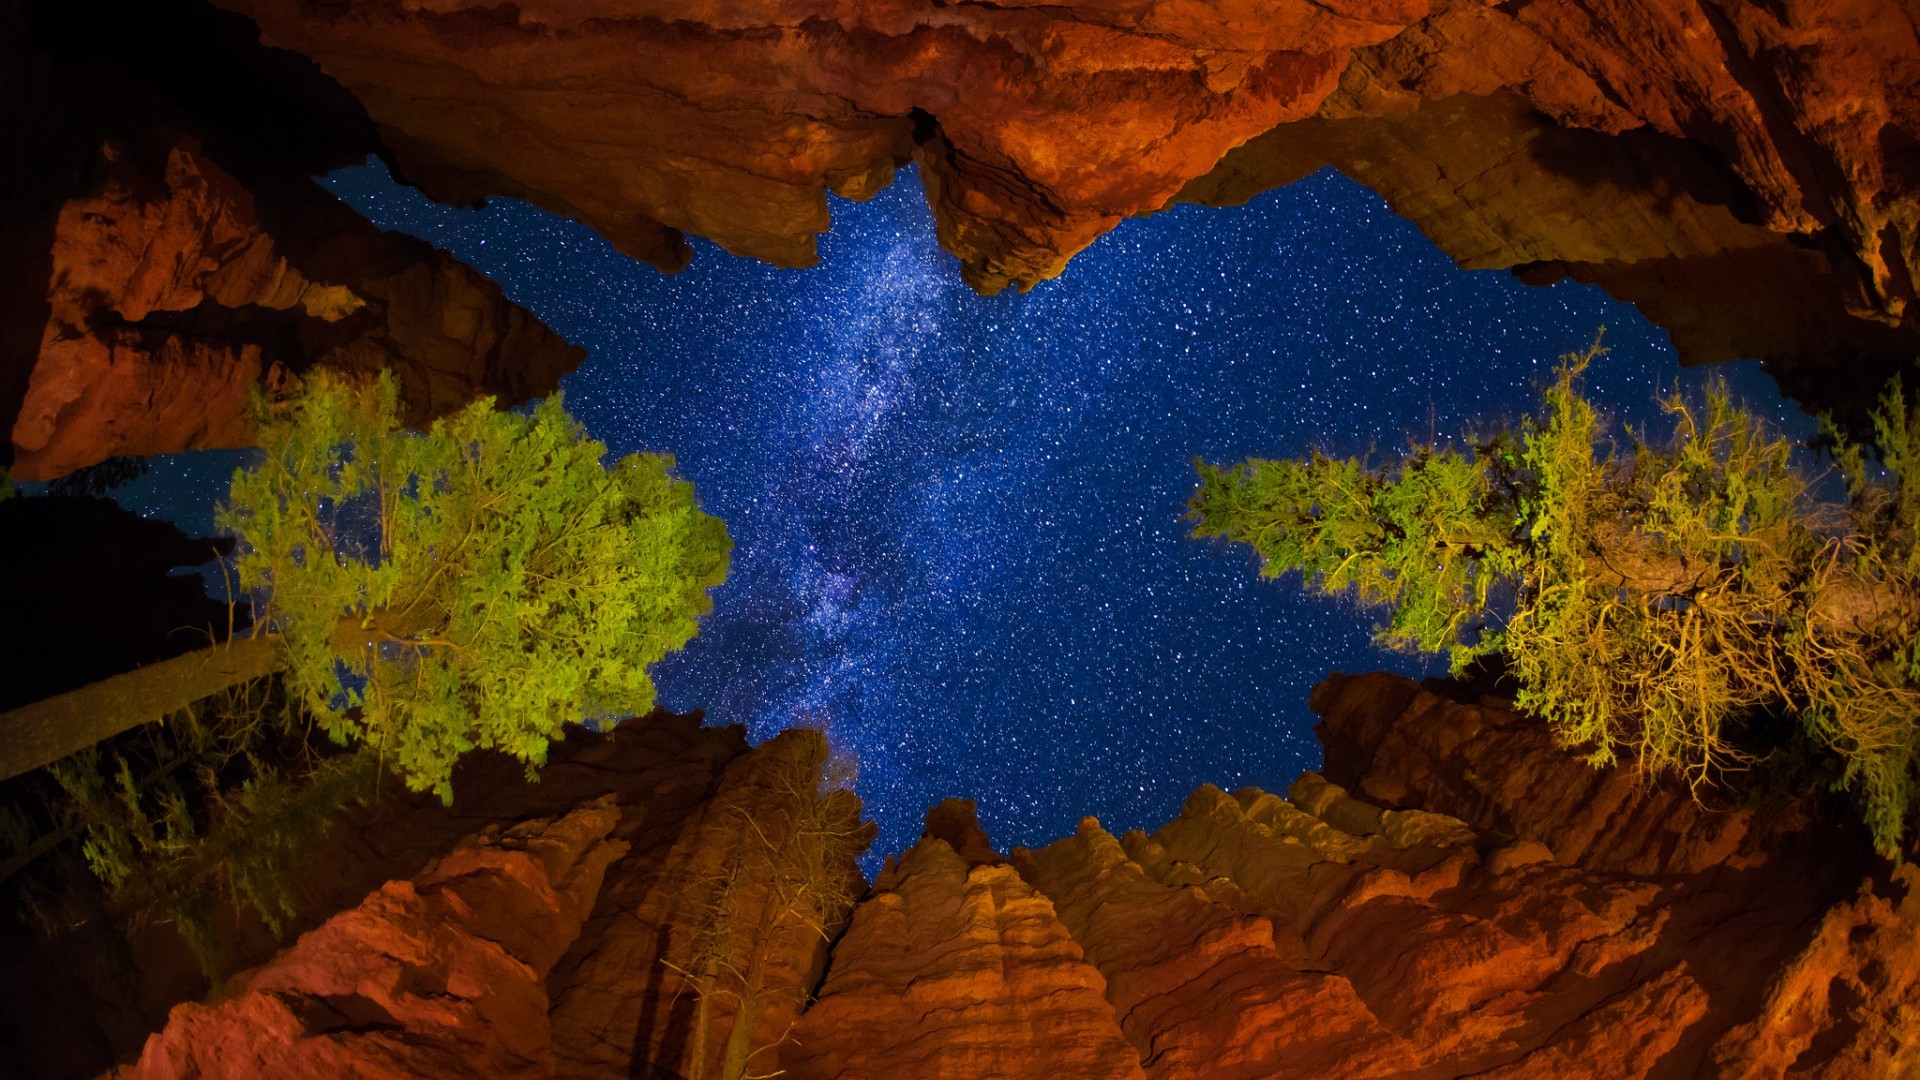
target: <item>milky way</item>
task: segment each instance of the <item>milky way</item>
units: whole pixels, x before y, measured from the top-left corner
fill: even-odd
[[[1630,419],[1651,417],[1654,391],[1681,379],[1664,335],[1591,287],[1527,288],[1503,273],[1464,274],[1368,191],[1327,172],[1229,211],[1187,207],[1124,225],[1029,294],[981,298],[963,287],[911,173],[868,204],[837,202],[817,269],[778,271],[698,243],[694,267],[672,278],[621,257],[584,228],[508,201],[478,213],[435,206],[372,167],[334,175],[332,189],[383,226],[413,233],[455,252],[592,355],[564,384],[570,409],[615,452],[668,451],[735,538],[732,575],[693,645],[655,670],[663,704],[746,726],[756,740],[795,723],[822,724],[859,760],[859,791],[881,828],[880,853],[910,844],[925,808],[947,795],[978,798],[984,824],[1002,846],[1047,842],[1090,813],[1116,831],[1168,819],[1195,784],[1283,786],[1319,759],[1306,702],[1311,686],[1332,669],[1432,671],[1422,659],[1374,651],[1366,613],[1256,578],[1246,552],[1190,539],[1181,515],[1194,483],[1190,459],[1383,450],[1530,405],[1555,356],[1585,344],[1604,323],[1614,350],[1590,378],[1596,400]],[[1734,369],[1736,386],[1779,404],[1757,372]]]

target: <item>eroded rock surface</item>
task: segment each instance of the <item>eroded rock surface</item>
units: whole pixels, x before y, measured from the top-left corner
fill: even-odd
[[[1156,208],[1249,135],[1310,114],[1335,86],[1352,48],[1388,39],[1425,10],[1421,0],[1077,6],[791,3],[693,5],[663,3],[367,4],[328,16],[296,3],[244,0],[226,5],[259,21],[270,43],[308,55],[365,102],[408,176],[449,201],[511,193],[591,224],[627,253],[673,269],[688,258],[681,232],[701,234],[732,251],[784,265],[809,265],[827,221],[826,189],[857,198],[884,186],[899,162],[918,160],[940,219],[941,236],[977,286],[990,290],[1055,276],[1067,258],[1128,215]]]
[[[490,393],[511,403],[549,392],[582,355],[512,303],[479,273],[416,240],[381,232],[310,183],[281,192],[283,224],[275,229],[265,221],[255,196],[182,132],[155,131],[138,143],[108,141],[99,149],[103,187],[60,208],[52,235],[47,322],[12,432],[15,477],[50,478],[107,457],[250,445],[249,394],[257,386],[273,392],[313,365],[400,376],[407,417],[417,423]]]
[[[388,881],[408,881],[467,837],[529,821],[552,820],[611,794],[621,815],[610,836],[628,847],[601,893],[609,898],[633,879],[657,871],[662,859],[711,795],[728,765],[749,750],[739,729],[702,727],[698,715],[657,714],[621,725],[611,736],[578,731],[552,749],[539,783],[527,784],[522,764],[501,756],[477,753],[456,770],[454,805],[389,786],[375,803],[352,812],[306,859],[299,880],[294,880],[285,937],[276,937],[250,909],[223,912],[216,918],[231,971],[265,965],[290,939],[359,904]],[[172,1005],[209,994],[210,988],[195,959],[170,926],[97,918],[50,941],[17,929],[0,937],[0,972],[14,992],[0,1015],[0,1059],[27,1077],[92,1077],[111,1064],[136,1057],[149,1034],[162,1026]]]
[[[419,240],[380,231],[318,186],[309,174],[366,160],[381,144],[350,98],[291,56],[258,47],[244,18],[186,4],[105,11],[83,1],[70,5],[12,3],[0,8],[0,96],[9,106],[0,170],[0,242],[8,256],[0,275],[0,423],[10,435],[0,459],[18,479],[46,479],[110,457],[249,444],[248,395],[257,386],[273,392],[314,365],[399,375],[406,419],[417,424],[489,394],[509,404],[548,393],[584,357],[475,271]]]
[[[148,1047],[142,1066],[313,1059],[341,1071],[385,1076],[397,1061],[442,1076],[435,1054],[455,1040],[523,1075],[680,1077],[778,1069],[804,1080],[871,1078],[1534,1077],[1893,1077],[1920,1069],[1920,872],[1873,862],[1861,837],[1823,823],[1813,802],[1773,810],[1701,808],[1683,792],[1586,769],[1501,702],[1380,675],[1330,679],[1317,694],[1329,774],[1303,774],[1285,794],[1203,787],[1159,830],[1114,836],[1092,819],[1049,847],[998,854],[963,801],[935,807],[921,841],[889,864],[851,914],[812,922],[774,918],[831,877],[797,871],[806,864],[851,874],[851,862],[755,856],[800,849],[823,822],[865,843],[850,796],[821,787],[825,746],[814,732],[790,732],[752,751],[718,745],[652,814],[630,794],[588,804],[594,850],[627,850],[608,864],[591,914],[524,918],[524,908],[468,903],[424,952],[387,947],[372,968],[357,960],[368,943],[390,942],[433,882],[482,882],[438,869],[386,887],[238,982],[224,1004],[182,1007]],[[434,987],[504,948],[527,961],[502,974],[497,1009],[459,991],[435,1012],[360,987],[403,955],[429,957]],[[632,728],[687,769],[688,733],[658,726]],[[584,755],[615,752],[619,738],[563,757],[568,792],[593,773]],[[515,788],[501,781],[481,801],[504,813]],[[352,1021],[361,998],[381,1003],[380,1025]]]
[[[0,423],[11,415],[18,476],[47,476],[108,455],[244,442],[244,388],[312,363],[401,369],[416,421],[484,392],[512,400],[546,391],[580,356],[442,254],[369,229],[304,179],[379,152],[408,181],[453,204],[516,196],[590,224],[627,253],[673,270],[687,261],[686,233],[783,266],[809,265],[829,218],[826,192],[864,198],[911,160],[921,170],[942,240],[978,289],[1034,285],[1123,219],[1182,200],[1232,204],[1330,165],[1371,186],[1465,267],[1511,268],[1536,284],[1569,278],[1603,285],[1669,330],[1685,361],[1765,358],[1791,394],[1856,420],[1885,377],[1920,352],[1914,276],[1920,238],[1920,58],[1914,0],[1525,0],[1384,0],[1019,4],[781,0],[689,5],[642,0],[313,4],[295,0],[188,0],[132,18],[80,0],[0,11],[1,92],[22,103],[0,179],[0,285]]]
[[[1136,1053],[1124,1038],[1102,974],[1091,965],[1050,901],[993,851],[976,821],[972,802],[948,800],[929,814],[927,835],[883,871],[836,949],[832,971],[780,1058],[791,1077],[1044,1076],[1065,1080],[1143,1080]]]
[[[1121,220],[1180,199],[1230,203],[1332,164],[1377,190],[1466,267],[1520,267],[1536,282],[1574,275],[1643,305],[1694,362],[1755,355],[1831,372],[1912,354],[1915,249],[1920,237],[1920,49],[1911,0],[1484,2],[1477,0],[1274,0],[1230,5],[757,2],[747,4],[382,2],[325,10],[291,0],[220,0],[258,21],[268,42],[306,55],[360,98],[406,176],[450,202],[513,194],[589,223],[623,250],[672,270],[687,260],[683,232],[783,265],[809,265],[828,218],[825,191],[861,198],[909,159],[919,164],[944,242],[977,288],[1025,287],[1059,273],[1069,257]]]
[[[827,747],[818,732],[797,729],[782,734],[728,764],[711,795],[693,808],[658,859],[617,865],[586,935],[552,976],[555,1049],[563,1077],[618,1077],[691,1074],[700,1066],[719,1076],[718,1063],[743,1054],[759,1072],[792,1029],[827,963],[828,943],[839,934],[864,883],[853,860],[872,841],[872,827],[860,822],[858,801],[847,791],[822,791]],[[818,845],[825,834],[837,835],[846,846]],[[822,896],[839,898],[823,907],[812,906]],[[659,838],[658,825],[637,824]]]
[[[626,843],[608,838],[621,816],[611,794],[553,820],[533,820],[471,838],[411,880],[387,883],[352,910],[334,917],[263,966],[236,977],[219,1005],[181,1005],[123,1077],[299,1077],[473,1075],[552,1075],[553,1055],[543,978],[575,938],[597,897],[606,867],[628,851]]]

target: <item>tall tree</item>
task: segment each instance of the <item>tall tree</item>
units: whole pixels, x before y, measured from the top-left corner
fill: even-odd
[[[1893,387],[1875,414],[1880,467],[1832,430],[1840,483],[1828,484],[1797,461],[1793,445],[1713,387],[1701,401],[1664,400],[1670,434],[1609,439],[1578,387],[1581,371],[1605,350],[1598,344],[1565,359],[1539,416],[1455,446],[1421,446],[1382,464],[1314,452],[1295,460],[1251,460],[1228,469],[1199,463],[1200,485],[1189,507],[1197,535],[1249,544],[1269,577],[1297,571],[1312,590],[1351,594],[1387,614],[1377,638],[1391,647],[1450,654],[1456,670],[1481,655],[1502,650],[1521,689],[1519,701],[1597,765],[1628,756],[1652,772],[1678,773],[1697,786],[1774,749],[1756,734],[1758,717],[1791,717],[1810,742],[1842,765],[1840,784],[1856,793],[1876,844],[1888,856],[1899,852],[1920,770],[1920,421]]]
[[[241,539],[238,582],[258,599],[257,623],[270,629],[285,652],[289,685],[333,739],[370,746],[413,787],[450,798],[450,770],[460,754],[478,747],[499,749],[535,767],[567,722],[645,712],[656,695],[646,667],[690,640],[728,566],[730,543],[722,522],[698,509],[691,485],[671,477],[671,457],[636,453],[607,466],[605,446],[587,437],[554,396],[527,413],[496,411],[491,400],[479,401],[421,434],[398,430],[395,382],[357,383],[324,374],[313,376],[300,394],[262,417],[260,464],[237,473],[218,521]]]

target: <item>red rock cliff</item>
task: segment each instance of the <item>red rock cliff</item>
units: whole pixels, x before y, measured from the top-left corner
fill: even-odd
[[[996,854],[965,802],[936,807],[921,842],[889,864],[861,903],[828,924],[768,921],[768,909],[796,910],[782,883],[806,860],[765,859],[824,822],[864,844],[854,807],[816,787],[824,747],[812,733],[791,733],[727,762],[657,820],[624,808],[610,827],[599,802],[561,822],[598,851],[632,850],[606,867],[593,911],[582,921],[560,900],[461,908],[417,955],[432,988],[502,949],[531,957],[500,985],[507,1003],[492,1012],[463,990],[430,1013],[392,996],[392,960],[362,961],[365,944],[405,934],[450,863],[383,889],[234,984],[236,996],[217,1006],[183,1006],[147,1047],[140,1075],[182,1075],[186,1064],[298,1053],[367,1075],[393,1075],[400,1045],[423,1062],[454,1041],[515,1075],[689,1077],[781,1070],[796,1078],[1461,1077],[1900,1077],[1920,1068],[1920,873],[1872,863],[1856,836],[1827,831],[1805,812],[1707,811],[1679,793],[1581,767],[1497,701],[1464,702],[1391,676],[1331,679],[1317,695],[1330,771],[1354,786],[1306,773],[1286,794],[1202,788],[1159,830],[1116,837],[1092,820],[1045,849]],[[590,860],[570,855],[514,887],[556,897],[586,894],[550,886]],[[362,998],[381,1002],[380,1025],[351,1021]],[[751,1034],[736,1044],[730,1028],[753,1001]],[[720,968],[760,973],[715,992]],[[562,826],[520,824],[499,836],[543,835]],[[747,930],[715,954],[713,927]]]
[[[1757,355],[1829,366],[1913,352],[1914,257],[1920,234],[1920,48],[1912,0],[1723,0],[1481,3],[1476,0],[1019,5],[764,0],[747,4],[376,2],[337,11],[289,0],[220,0],[258,21],[268,42],[309,56],[362,101],[407,176],[452,202],[498,193],[523,197],[591,224],[625,251],[671,269],[687,260],[683,231],[782,265],[807,265],[828,219],[825,190],[863,197],[909,158],[921,167],[943,240],[977,288],[1024,287],[1059,273],[1070,256],[1123,219],[1183,198],[1228,203],[1331,164],[1377,189],[1466,267],[1523,267],[1534,281],[1572,274],[1640,303],[1695,361]]]
[[[0,100],[7,102],[0,163],[0,423],[9,433],[0,461],[23,480],[53,477],[113,455],[138,455],[248,444],[247,394],[255,386],[275,387],[314,365],[400,375],[407,418],[416,424],[488,394],[512,404],[548,392],[583,356],[476,272],[422,242],[375,228],[308,178],[312,174],[363,161],[380,147],[374,128],[348,96],[291,55],[260,48],[245,19],[192,5],[112,6],[0,3]]]
[[[1464,266],[1594,282],[1641,306],[1691,362],[1767,358],[1790,392],[1823,407],[1855,408],[1920,349],[1915,280],[1920,233],[1920,53],[1914,0],[1382,0],[1016,4],[775,0],[693,6],[644,0],[315,4],[297,0],[226,0],[136,18],[77,2],[0,8],[0,57],[21,110],[0,175],[0,238],[15,255],[0,279],[0,422],[11,422],[19,475],[47,476],[108,455],[242,442],[241,387],[309,363],[399,367],[417,420],[480,392],[513,399],[545,391],[579,356],[446,257],[371,230],[304,184],[303,176],[380,152],[404,178],[455,204],[514,195],[590,224],[627,253],[673,270],[687,260],[686,232],[782,265],[808,265],[829,219],[825,192],[868,196],[910,160],[921,169],[941,238],[979,289],[1032,286],[1123,219],[1183,200],[1231,204],[1330,164],[1373,187]]]
[[[110,456],[251,445],[248,394],[255,386],[277,387],[312,364],[368,372],[392,369],[400,378],[408,417],[417,424],[489,393],[512,403],[548,393],[582,355],[505,297],[481,274],[416,240],[381,232],[310,183],[280,193],[280,227],[265,222],[256,196],[182,133],[157,130],[135,143],[110,141],[99,147],[102,190],[62,205],[53,230],[46,324],[12,432],[15,477],[29,480],[53,477]]]

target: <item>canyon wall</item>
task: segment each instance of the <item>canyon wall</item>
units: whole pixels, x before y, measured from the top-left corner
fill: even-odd
[[[107,457],[250,445],[249,391],[260,386],[272,393],[311,366],[399,376],[407,419],[417,424],[491,393],[512,404],[549,393],[583,355],[502,296],[498,288],[476,271],[412,238],[381,232],[308,181],[277,192],[279,227],[269,225],[259,199],[184,133],[161,129],[144,132],[138,142],[107,140],[99,148],[100,191],[60,206],[51,238],[46,325],[12,430],[14,476],[27,480],[55,477]]]
[[[142,8],[10,0],[0,11],[1,90],[10,106],[0,193],[0,404],[18,476],[51,476],[108,455],[245,443],[244,391],[315,363],[403,371],[414,421],[486,392],[510,401],[546,392],[580,355],[443,253],[370,228],[306,179],[379,154],[403,180],[460,206],[512,195],[589,224],[626,253],[672,271],[688,261],[687,234],[784,266],[808,266],[830,218],[826,192],[862,199],[916,163],[943,242],[976,288],[1032,287],[1124,219],[1186,200],[1228,205],[1330,165],[1372,187],[1464,266],[1601,284],[1667,329],[1687,362],[1760,357],[1802,402],[1851,414],[1920,349],[1914,266],[1920,231],[1920,62],[1915,0],[1521,0],[1386,0],[1012,4],[779,0],[692,6],[647,0],[316,4],[295,0],[190,0]]]
[[[809,1080],[894,1077],[1120,1078],[1569,1076],[1888,1077],[1920,1069],[1920,872],[1873,862],[1856,832],[1828,823],[1809,796],[1765,807],[1707,807],[1623,773],[1588,771],[1502,702],[1376,675],[1332,678],[1316,694],[1329,775],[1303,774],[1285,794],[1199,788],[1176,818],[1154,831],[1114,835],[1093,819],[1046,848],[998,853],[964,801],[934,807],[920,842],[888,863],[860,901],[821,920],[780,921],[802,893],[782,884],[850,874],[849,847],[822,863],[807,839],[818,828],[866,845],[855,803],[819,783],[825,748],[817,733],[792,731],[754,750],[662,715],[569,743],[556,765],[562,798],[502,781],[477,799],[503,815],[423,871],[386,885],[231,983],[215,1002],[180,1005],[124,1076],[244,1075],[255,1062],[301,1061],[364,1076],[451,1074],[436,1061],[490,1062],[490,1076],[729,1076],[722,1063]],[[651,780],[682,775],[660,813],[641,812],[642,782],[607,770],[616,758]],[[748,928],[713,964],[712,927]],[[753,970],[727,993],[713,974]]]
[[[1686,360],[1770,359],[1802,393],[1845,374],[1873,384],[1920,343],[1912,310],[1920,219],[1920,45],[1913,0],[1520,0],[1384,0],[1018,4],[781,0],[695,5],[626,0],[584,3],[379,0],[342,9],[290,0],[219,0],[259,22],[266,42],[307,56],[363,103],[403,175],[448,202],[511,194],[590,224],[622,250],[670,270],[687,261],[686,233],[779,265],[808,266],[830,218],[826,191],[860,199],[909,160],[919,166],[943,241],[977,289],[1024,288],[1061,273],[1071,256],[1123,220],[1183,200],[1230,204],[1331,164],[1373,188],[1467,268],[1515,268],[1537,283],[1569,276],[1612,289],[1669,329]]]
[[[372,126],[344,93],[288,56],[260,49],[244,19],[186,5],[130,9],[10,3],[0,8],[0,96],[7,104],[0,182],[0,240],[9,256],[0,275],[0,420],[10,432],[6,465],[17,479],[48,479],[109,457],[250,444],[249,394],[256,386],[274,392],[314,365],[367,373],[390,369],[401,379],[406,417],[417,424],[489,394],[511,404],[548,393],[584,357],[476,272],[421,241],[377,229],[314,183],[309,174],[363,161],[381,148]]]

